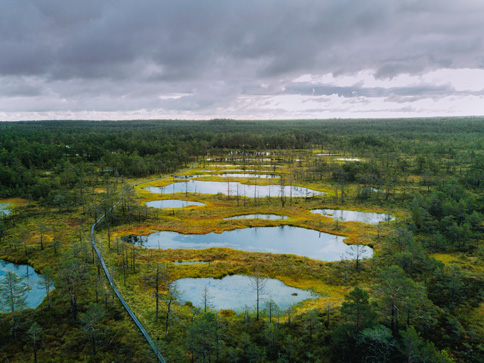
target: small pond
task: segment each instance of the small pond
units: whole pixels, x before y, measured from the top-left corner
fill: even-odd
[[[243,158],[239,157],[237,158],[210,158],[206,159],[207,161],[218,162],[228,162],[247,163],[254,162],[267,161],[271,162],[272,161],[277,161],[282,159],[264,158]]]
[[[324,216],[331,217],[336,220],[337,219],[344,222],[351,221],[360,222],[368,224],[376,224],[394,219],[391,215],[384,213],[365,212],[348,210],[322,209],[315,209],[310,211],[313,213],[320,214]]]
[[[180,302],[191,301],[195,306],[203,308],[203,300],[202,296],[206,286],[209,306],[215,310],[228,309],[239,311],[246,309],[255,310],[256,306],[256,291],[250,277],[239,275],[227,276],[222,279],[206,278],[187,278],[176,280],[177,286],[180,293]],[[287,286],[282,281],[275,279],[266,279],[264,288],[262,289],[259,304],[261,311],[264,307],[264,303],[272,299],[280,309],[285,309],[304,300],[315,298],[317,297],[309,291]]]
[[[206,204],[199,202],[182,200],[172,199],[168,199],[166,200],[158,200],[154,201],[146,202],[146,206],[154,208],[166,209],[169,208],[184,208],[188,206],[203,206]]]
[[[338,158],[335,160],[342,161],[361,161],[361,159],[359,158]]]
[[[2,216],[11,214],[11,210],[9,209],[10,203],[0,203],[0,217]]]
[[[267,168],[255,169],[242,169],[238,168],[240,169],[228,169],[224,170],[216,169],[206,169],[198,171],[199,174],[191,175],[186,176],[188,177],[199,176],[206,174],[215,173],[221,173],[228,172],[232,173],[236,172],[253,173],[271,172],[273,171]],[[182,174],[181,178],[186,178]],[[174,177],[177,178],[177,176]]]
[[[228,164],[211,164],[207,166],[212,167],[218,167],[216,168],[221,167],[240,167],[240,165]]]
[[[189,179],[194,176],[190,175],[174,175],[173,178],[176,179],[183,179],[181,180],[188,179]]]
[[[228,220],[247,219],[254,219],[275,220],[287,220],[288,217],[274,214],[248,214],[244,215],[240,215],[231,217],[224,218],[224,220]]]
[[[128,235],[123,237],[124,241],[148,248],[175,249],[202,249],[214,247],[226,247],[238,250],[282,254],[293,254],[323,261],[335,261],[340,260],[342,255],[348,258],[351,247],[343,242],[344,237],[299,227],[287,226],[278,226],[274,227],[261,227],[237,229],[221,233],[195,234],[183,234],[171,231],[161,231],[145,236]],[[372,256],[372,249],[367,246],[364,257],[368,258]]]
[[[26,302],[27,308],[34,308],[38,307],[46,296],[46,292],[44,287],[39,285],[39,281],[41,281],[41,275],[37,274],[31,266],[23,264],[20,265],[0,260],[0,280],[4,279],[8,271],[11,271],[15,273],[20,277],[24,278],[23,283],[31,287],[31,290],[27,292],[26,297]]]
[[[240,168],[241,166],[242,165],[226,164],[209,164],[208,167],[214,167],[218,168],[222,167],[227,168],[233,167],[231,168]],[[260,164],[256,164],[252,163],[250,164],[246,164],[254,167],[259,167],[266,168],[270,169],[282,167],[280,165]]]
[[[197,193],[216,194],[220,193],[225,195],[229,192],[231,196],[238,196],[254,197],[255,193],[259,197],[267,197],[265,196],[277,197],[281,195],[281,185],[264,185],[244,184],[237,182],[221,182],[194,180],[189,180],[185,182],[179,182],[170,184],[164,187],[148,187],[144,189],[154,193],[160,193],[164,194],[175,193]],[[316,195],[322,195],[326,193],[307,188],[294,186],[285,185],[283,188],[284,194],[288,198],[291,194],[291,188],[293,197],[310,197]]]
[[[264,179],[271,178],[280,178],[280,176],[279,175],[271,174],[263,174],[241,173],[225,173],[223,174],[200,174],[194,175],[192,176],[196,178],[201,177],[210,177],[241,178],[260,178]]]

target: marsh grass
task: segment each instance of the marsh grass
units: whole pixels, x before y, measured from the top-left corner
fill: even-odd
[[[170,281],[188,277],[207,277],[222,278],[228,275],[251,275],[258,271],[266,276],[280,280],[289,286],[311,290],[320,295],[317,299],[304,301],[295,307],[296,315],[315,308],[325,311],[329,305],[333,309],[341,305],[345,295],[355,286],[370,288],[375,282],[377,273],[372,260],[362,262],[360,271],[356,271],[353,262],[344,261],[330,262],[317,261],[294,255],[247,252],[225,248],[213,248],[202,250],[160,250],[136,248],[136,272],[128,271],[124,285],[122,267],[113,240],[128,234],[147,235],[157,231],[167,230],[185,233],[202,234],[212,232],[218,233],[241,228],[289,225],[344,236],[347,244],[362,243],[374,248],[375,258],[378,258],[381,243],[405,214],[399,209],[392,208],[391,212],[398,220],[376,226],[355,222],[336,222],[331,218],[311,213],[312,208],[341,208],[369,212],[387,213],[389,209],[373,202],[362,203],[353,198],[348,198],[343,206],[335,201],[333,184],[326,179],[305,182],[292,180],[290,176],[295,170],[306,170],[306,161],[282,165],[276,172],[285,176],[287,186],[291,180],[294,185],[324,191],[325,195],[307,198],[291,198],[287,196],[283,206],[280,197],[257,197],[257,204],[252,198],[192,193],[163,194],[153,193],[143,190],[148,186],[164,186],[179,181],[170,176],[135,186],[136,198],[143,204],[148,201],[164,199],[180,199],[205,203],[205,206],[191,206],[174,210],[147,208],[147,218],[126,220],[119,224],[111,226],[111,249],[108,248],[106,225],[101,223],[96,232],[96,239],[116,283],[133,310],[155,338],[165,336],[164,321],[154,322],[155,308],[153,292],[149,282],[153,277],[152,266],[157,263],[169,263]],[[3,238],[0,256],[12,262],[30,263],[39,273],[48,268],[56,270],[66,252],[81,241],[89,248],[89,228],[95,218],[80,207],[74,207],[64,212],[18,199],[18,212],[10,218],[8,234]],[[275,214],[288,216],[289,220],[259,220],[255,219],[223,220],[228,217],[243,214]],[[178,326],[191,320],[195,308],[175,303],[174,312]],[[130,334],[120,334],[119,340],[136,331],[129,320],[121,320],[112,329],[126,330]],[[44,235],[45,250],[39,249],[40,223],[49,227]],[[65,299],[55,289],[52,294],[54,301],[58,301],[59,309],[65,310]],[[100,201],[107,191],[101,186],[96,186],[91,197]],[[257,185],[279,184],[280,179],[257,179]],[[53,246],[54,233],[52,226],[56,226],[59,252],[56,257]],[[179,261],[204,261],[204,264],[179,265],[171,263]],[[253,184],[255,178],[229,178],[242,183]],[[229,319],[243,319],[243,317],[229,312],[220,312]],[[356,194],[356,185],[348,185],[346,189],[349,196]],[[182,175],[192,175],[202,172],[203,168],[186,171]],[[201,180],[227,181],[219,177],[205,177]],[[169,334],[184,334],[176,328],[169,328]],[[129,184],[142,182],[147,179],[127,179]],[[417,179],[411,186],[416,189],[421,188]],[[78,334],[71,339],[75,342],[83,337]],[[219,168],[219,172],[230,172],[230,168]],[[20,241],[16,248],[12,244],[13,239]],[[87,297],[81,304],[87,304]],[[286,321],[287,315],[280,320]],[[260,169],[261,174],[267,170]]]
[[[358,272],[352,267],[353,262],[337,262],[329,263],[287,254],[276,255],[265,253],[247,252],[225,248],[164,250],[137,248],[137,272],[129,274],[126,285],[121,284],[119,262],[114,250],[107,251],[105,236],[101,231],[97,238],[102,242],[111,267],[115,268],[118,284],[145,322],[153,329],[161,334],[163,329],[152,322],[154,311],[154,300],[147,284],[150,274],[149,267],[158,262],[170,264],[170,280],[188,277],[209,277],[220,278],[235,274],[250,275],[258,271],[269,277],[279,279],[287,285],[311,290],[320,295],[317,299],[298,304],[298,309],[302,311],[316,307],[323,308],[329,304],[339,306],[347,293],[357,284],[361,286],[371,286],[374,275],[371,261],[364,261],[362,271]],[[288,225],[313,229],[323,232],[346,236],[345,243],[350,244],[354,243],[372,245],[377,255],[379,247],[378,231],[381,239],[393,229],[392,223],[382,223],[378,226],[354,222],[341,222],[337,225],[330,217],[319,216],[309,211],[316,208],[342,208],[332,201],[333,188],[330,184],[323,182],[309,183],[293,182],[294,185],[324,191],[327,195],[308,198],[291,198],[287,196],[283,207],[279,197],[265,197],[257,198],[257,204],[253,198],[193,193],[158,194],[149,192],[144,189],[149,186],[162,187],[181,180],[169,176],[164,178],[138,185],[135,190],[143,202],[164,199],[178,199],[202,202],[205,206],[197,206],[174,210],[150,209],[149,218],[142,223],[124,224],[113,229],[114,238],[130,234],[139,235],[146,235],[162,230],[194,234],[218,233],[241,228]],[[290,220],[223,220],[231,215],[256,214],[275,214],[288,216]],[[350,200],[343,208],[354,210],[385,213],[387,209],[363,206]],[[279,184],[279,179],[257,179],[257,185]],[[205,264],[175,265],[170,263],[177,261],[205,261]],[[226,177],[206,176],[197,179],[211,181],[227,181]],[[190,314],[190,307],[177,306],[178,313],[185,317]],[[277,169],[277,173],[288,175],[294,169],[286,165]],[[199,168],[186,171],[181,174],[187,176],[199,174],[206,169]],[[254,178],[229,178],[235,181],[250,184],[254,183]],[[230,172],[230,168],[217,168],[217,172]],[[403,216],[402,212],[391,211],[395,214]],[[347,191],[351,193],[355,190],[351,186]]]

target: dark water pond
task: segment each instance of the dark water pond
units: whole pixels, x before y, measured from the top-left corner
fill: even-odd
[[[180,200],[174,199],[170,199],[168,200],[161,200],[146,202],[146,206],[154,208],[158,208],[162,209],[169,208],[183,208],[189,206],[202,206],[206,204],[204,203],[192,201]]]
[[[278,226],[276,227],[262,227],[238,229],[221,233],[195,234],[185,234],[169,231],[160,231],[147,236],[138,236],[132,235],[123,237],[125,241],[148,248],[177,249],[202,249],[214,247],[226,247],[238,250],[282,254],[293,254],[319,260],[328,261],[340,260],[342,256],[348,257],[352,247],[343,242],[344,237],[329,234],[314,230],[290,226]],[[372,249],[367,246],[367,258],[372,257]]]
[[[228,192],[232,196],[236,195],[250,197],[264,197],[268,196],[275,197],[281,196],[281,185],[264,185],[244,184],[237,182],[221,182],[194,180],[189,180],[185,182],[179,182],[170,184],[164,187],[148,187],[144,189],[154,193],[170,194],[171,193],[186,193],[217,194],[219,193],[227,195]],[[285,185],[282,189],[285,196],[288,197],[292,194],[293,197],[310,197],[316,195],[322,195],[326,193],[302,187],[292,186]]]
[[[41,281],[41,275],[37,274],[31,266],[22,264],[16,264],[0,260],[0,281],[4,279],[8,271],[11,271],[15,273],[20,277],[24,278],[23,283],[32,289],[26,293],[26,302],[27,308],[34,308],[38,307],[46,296],[46,292],[44,287],[39,285],[39,281]]]
[[[312,213],[320,214],[324,216],[332,217],[333,219],[337,219],[341,221],[353,221],[360,222],[368,224],[376,224],[393,219],[391,215],[384,213],[365,212],[348,210],[322,209],[311,210]]]
[[[227,276],[222,279],[206,278],[186,278],[177,280],[177,287],[180,293],[180,298],[181,302],[190,301],[196,306],[202,308],[204,300],[203,298],[205,287],[207,287],[207,294],[210,307],[217,310],[228,309],[239,311],[246,309],[251,310],[255,310],[256,306],[256,291],[250,277],[239,275]],[[262,289],[259,304],[261,311],[264,307],[264,303],[272,299],[280,309],[286,309],[292,305],[308,299],[316,298],[316,296],[309,291],[287,286],[282,281],[275,279],[266,279],[264,288]]]
[[[228,220],[247,219],[253,219],[274,220],[287,220],[288,217],[274,214],[247,214],[245,215],[240,215],[226,218],[223,220]]]

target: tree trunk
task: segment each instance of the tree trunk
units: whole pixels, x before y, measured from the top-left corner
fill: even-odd
[[[94,335],[91,339],[93,352],[93,354],[95,357],[97,353],[96,352],[96,345]]]
[[[37,351],[36,342],[34,339],[34,347],[33,345],[34,351],[34,363],[37,363]]]

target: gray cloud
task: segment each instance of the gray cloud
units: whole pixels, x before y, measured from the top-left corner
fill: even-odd
[[[429,98],[450,95],[460,94],[463,92],[457,92],[449,85],[425,85],[401,87],[391,87],[387,88],[379,87],[364,87],[357,85],[347,87],[343,87],[331,85],[320,85],[301,83],[292,83],[285,88],[284,93],[289,94],[320,96],[336,95],[347,98],[356,97],[366,97],[370,98],[379,97],[406,97],[411,96],[417,98]],[[483,94],[480,92],[476,93],[472,92],[466,92],[466,94]]]
[[[484,6],[479,0],[426,0],[369,1],[353,0],[307,0],[303,2],[284,0],[179,0],[175,1],[159,0],[85,0],[78,2],[59,0],[1,0],[0,29],[0,77],[9,83],[0,85],[0,111],[14,111],[47,109],[84,110],[97,111],[131,109],[204,110],[229,108],[238,97],[244,95],[278,95],[285,86],[286,93],[309,94],[306,88],[291,81],[302,74],[351,74],[363,70],[373,70],[377,78],[388,79],[403,73],[416,74],[440,68],[484,68],[484,21]],[[321,95],[336,94],[347,97],[357,94],[366,97],[441,95],[452,93],[452,89],[429,85],[414,88],[372,89],[354,89],[327,85],[314,88]],[[8,98],[20,97],[22,102],[6,106]],[[178,98],[159,98],[172,93],[189,94]]]

